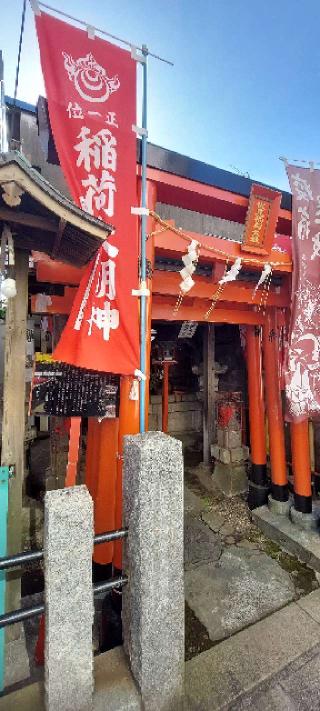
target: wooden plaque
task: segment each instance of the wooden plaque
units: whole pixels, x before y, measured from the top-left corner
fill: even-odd
[[[275,191],[260,185],[254,184],[251,189],[248,209],[245,226],[243,242],[241,246],[242,250],[258,254],[265,255],[269,254],[272,248],[279,214],[281,199],[281,192]]]

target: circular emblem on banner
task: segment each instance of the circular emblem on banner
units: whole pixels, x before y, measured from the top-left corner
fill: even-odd
[[[75,60],[69,54],[62,52],[64,59],[64,66],[68,74],[69,80],[72,81],[79,95],[86,101],[94,103],[102,103],[108,100],[109,96],[114,92],[118,90],[120,86],[118,75],[110,78],[107,74],[106,70],[100,65],[96,61],[91,53],[87,54],[86,57]]]

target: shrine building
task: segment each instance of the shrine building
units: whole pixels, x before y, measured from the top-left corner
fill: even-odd
[[[308,515],[312,510],[312,491],[318,492],[320,465],[319,435],[316,423],[285,423],[283,401],[283,360],[290,316],[292,259],[291,246],[291,194],[152,144],[148,144],[148,283],[151,293],[149,308],[149,380],[147,409],[149,429],[163,430],[183,441],[186,462],[196,464],[202,462],[209,466],[217,486],[227,495],[248,492],[248,504],[251,509],[268,503],[277,510],[286,506],[291,491],[296,512]],[[7,98],[10,148],[20,150],[31,166],[64,195],[70,196],[59,165],[48,118],[46,101],[40,98],[37,107]],[[54,332],[61,330],[68,316],[84,268],[62,264],[56,257],[36,254],[30,275],[31,293],[30,310],[35,319],[48,318]],[[140,187],[140,144],[137,140],[137,191]],[[105,520],[101,522],[102,531],[114,522]],[[95,437],[100,436],[96,426]]]

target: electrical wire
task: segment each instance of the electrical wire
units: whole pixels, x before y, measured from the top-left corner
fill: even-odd
[[[23,0],[23,5],[21,22],[20,33],[19,43],[18,56],[16,71],[15,83],[14,94],[13,106],[15,106],[16,102],[19,79],[20,67],[21,54],[22,44],[24,29],[25,22],[26,6],[26,0]]]

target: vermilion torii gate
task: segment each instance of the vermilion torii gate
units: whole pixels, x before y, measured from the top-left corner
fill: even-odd
[[[151,212],[148,222],[148,259],[153,267],[152,280],[152,294],[149,305],[149,330],[152,320],[179,321],[191,320],[209,324],[224,323],[246,326],[251,459],[252,465],[249,486],[249,504],[252,509],[267,502],[268,492],[265,419],[268,424],[272,501],[283,503],[288,501],[288,485],[281,392],[279,353],[279,332],[288,322],[290,307],[291,273],[292,269],[290,241],[291,212],[280,207],[277,217],[277,230],[273,232],[270,247],[261,254],[242,249],[241,243],[189,231],[182,233],[170,220],[166,222],[158,218],[156,212],[157,203],[165,200],[185,206],[188,202],[193,210],[198,206],[220,216],[244,222],[248,211],[249,201],[246,197],[158,170],[148,168],[148,205]],[[292,466],[294,477],[294,501],[296,510],[306,513],[312,510],[310,457],[308,426],[292,424],[291,429]],[[179,262],[186,249],[186,238],[200,243],[199,266],[203,263],[211,267],[211,277],[197,275],[192,290],[184,296],[177,311],[180,278],[179,271],[166,271],[163,266],[166,260]],[[75,288],[69,285],[79,282],[81,274],[75,270],[69,273],[57,263],[41,259],[36,266],[38,280],[67,284],[63,296],[53,297],[48,313],[69,313]],[[240,257],[242,261],[242,280],[229,281],[221,290],[220,278]],[[256,273],[256,283],[266,263],[271,265],[272,275],[266,287],[256,290],[247,272]],[[105,476],[110,449],[96,446],[94,451],[100,451],[103,463],[100,476]],[[126,407],[122,406],[119,428],[123,433],[122,418],[126,418],[127,424],[134,431],[136,426],[132,419],[128,424]],[[103,502],[101,527],[105,530],[111,522],[106,521],[106,506]],[[162,261],[162,269],[156,268],[159,257]],[[95,431],[95,442],[103,434]],[[138,185],[140,169],[138,165],[137,170]]]

